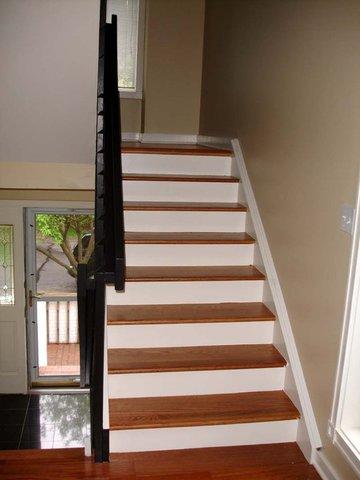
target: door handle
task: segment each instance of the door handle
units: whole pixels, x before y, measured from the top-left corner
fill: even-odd
[[[42,297],[42,295],[38,295],[34,294],[32,290],[29,290],[28,299],[30,309],[33,305],[33,299],[41,299]]]

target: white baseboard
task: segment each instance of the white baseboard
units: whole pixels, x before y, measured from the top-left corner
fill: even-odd
[[[175,134],[153,133],[127,132],[122,132],[122,141],[134,141],[145,143],[166,143],[171,144],[175,143],[184,144],[199,144],[210,147],[218,147],[231,148],[231,138],[199,135],[185,134]]]
[[[232,144],[243,187],[256,235],[270,288],[276,310],[276,312],[284,339],[299,398],[303,415],[308,433],[310,442],[313,450],[320,448],[322,444],[315,418],[296,345],[281,287],[260,215],[250,181],[247,171],[244,158],[240,144],[238,139],[233,139]]]
[[[343,476],[339,475],[334,469],[325,456],[322,451],[315,450],[313,454],[312,463],[323,480],[347,480]]]
[[[214,147],[218,147],[231,148],[231,138],[224,137],[208,136],[202,135],[198,135],[197,138],[197,143],[201,144],[202,145],[214,148]]]
[[[150,133],[141,133],[140,136],[140,141],[144,143],[169,143],[196,144],[197,142],[197,135],[185,134],[184,135],[180,134],[172,134]]]
[[[121,137],[122,137],[122,141],[129,142],[136,142],[140,141],[140,136],[142,135],[138,132],[122,132]]]

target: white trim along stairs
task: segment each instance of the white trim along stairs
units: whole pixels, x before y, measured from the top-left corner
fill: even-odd
[[[109,285],[106,290],[106,331],[104,389],[104,429],[109,428],[110,455],[128,452],[285,443],[296,442],[307,460],[316,466],[321,442],[279,281],[249,179],[239,141],[198,136],[195,143],[211,146],[225,145],[230,150],[219,154],[219,149],[205,153],[123,153],[123,159],[127,272],[125,292],[118,293]],[[123,139],[157,143],[194,143],[192,136],[140,137],[124,134]],[[324,468],[317,468],[322,475]]]

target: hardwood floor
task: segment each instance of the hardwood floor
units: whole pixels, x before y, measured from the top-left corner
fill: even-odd
[[[172,451],[112,454],[110,463],[94,464],[91,459],[84,457],[83,449],[36,450],[8,451],[0,452],[0,480],[69,480],[73,479],[134,480],[321,480],[314,467],[310,466],[295,443],[277,444],[180,450]]]

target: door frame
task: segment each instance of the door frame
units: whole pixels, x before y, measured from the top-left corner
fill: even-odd
[[[33,308],[29,308],[29,291],[32,290],[36,293],[36,250],[35,221],[36,215],[41,213],[58,214],[94,214],[94,209],[83,207],[48,207],[44,206],[42,207],[25,207],[24,212],[24,236],[25,274],[25,299],[26,303],[25,312],[26,316],[27,344],[27,358],[28,380],[31,388],[46,387],[79,387],[80,383],[80,375],[57,375],[39,376],[38,359],[38,332],[36,320],[36,304],[37,300],[35,299]],[[57,300],[61,300],[60,296]]]

